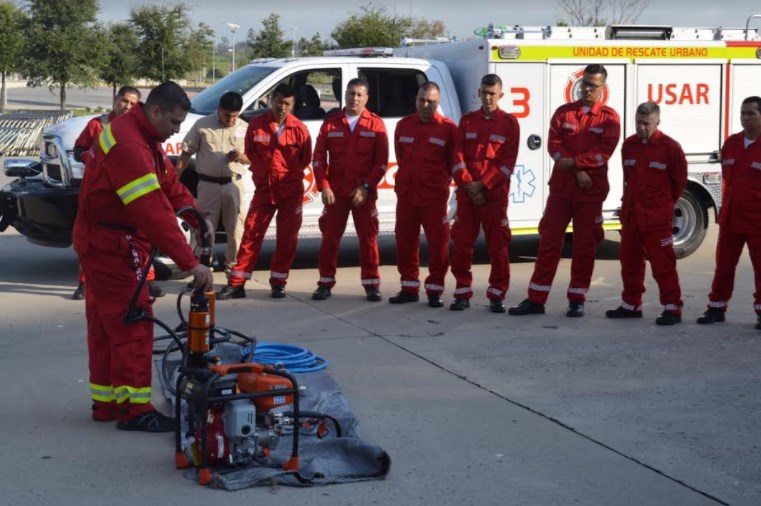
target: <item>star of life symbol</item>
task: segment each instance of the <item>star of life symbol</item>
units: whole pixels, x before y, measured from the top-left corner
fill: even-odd
[[[527,198],[532,197],[536,189],[536,177],[532,170],[528,169],[522,165],[516,165],[511,178],[511,190],[509,196],[513,203],[525,203]]]

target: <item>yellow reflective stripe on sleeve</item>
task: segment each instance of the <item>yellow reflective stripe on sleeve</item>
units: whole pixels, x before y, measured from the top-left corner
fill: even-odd
[[[119,386],[115,388],[115,396],[117,403],[123,403],[128,401],[132,404],[146,404],[150,402],[151,398],[151,387],[141,387]]]
[[[106,402],[106,403],[111,402],[116,399],[113,390],[112,386],[107,386],[90,383],[90,396],[93,401]]]
[[[153,191],[160,189],[157,176],[151,173],[134,180],[118,189],[117,192],[123,203],[126,205],[139,198]]]
[[[109,122],[99,136],[99,142],[102,150],[106,154],[113,148],[116,143],[116,140],[113,135],[111,129],[111,125]]]

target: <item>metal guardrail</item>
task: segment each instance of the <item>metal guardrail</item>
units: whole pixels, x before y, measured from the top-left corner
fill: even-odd
[[[72,112],[41,111],[37,112],[19,112],[0,115],[0,156],[24,156],[39,155],[40,149],[39,143],[41,134],[44,129],[72,117]]]

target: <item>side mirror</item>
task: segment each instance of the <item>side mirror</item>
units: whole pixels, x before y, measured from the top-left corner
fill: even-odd
[[[42,165],[39,161],[24,159],[11,158],[4,161],[4,172],[7,177],[17,177],[22,179],[28,177],[33,177],[42,173]]]

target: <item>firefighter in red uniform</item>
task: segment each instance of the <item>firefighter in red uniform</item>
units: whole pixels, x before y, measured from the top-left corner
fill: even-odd
[[[420,86],[416,99],[417,113],[404,117],[397,125],[395,133],[395,150],[398,163],[395,186],[397,198],[395,233],[398,269],[401,276],[401,291],[388,300],[393,304],[419,301],[419,240],[421,225],[426,236],[429,253],[429,274],[424,285],[430,307],[443,307],[441,296],[448,267],[449,226],[447,218],[447,205],[452,171],[461,169],[464,163],[459,145],[457,127],[455,123],[436,112],[441,98],[439,88],[435,82],[427,82]]]
[[[295,91],[290,85],[282,84],[275,88],[272,95],[272,110],[250,120],[245,139],[245,154],[251,163],[255,192],[245,221],[244,232],[237,256],[237,262],[229,276],[228,285],[218,292],[217,299],[222,300],[245,297],[245,283],[255,268],[267,228],[276,212],[276,249],[272,260],[269,280],[272,298],[285,298],[285,287],[292,262],[295,256],[298,236],[302,221],[303,185],[304,170],[311,162],[312,148],[310,135],[305,125],[291,113],[295,102]]]
[[[650,262],[653,276],[658,285],[664,311],[656,320],[657,325],[671,325],[681,322],[682,303],[674,249],[672,227],[674,208],[687,183],[687,162],[681,146],[674,140],[657,129],[660,119],[660,108],[655,102],[645,102],[637,108],[635,116],[636,133],[625,140],[621,152],[625,183],[621,213],[622,232],[620,259],[623,285],[622,302],[618,308],[606,312],[607,318],[642,318],[642,296],[645,291],[644,282],[646,257]]]
[[[106,125],[116,117],[128,112],[142,98],[139,90],[131,86],[123,86],[118,91],[113,103],[113,108],[110,113],[92,118],[86,125],[74,145],[73,156],[77,161],[85,163],[92,157],[93,153],[90,149]],[[154,282],[155,274],[152,267],[147,277],[149,293],[152,297],[163,297],[166,293]],[[83,299],[85,294],[85,275],[80,266],[79,273],[78,286],[72,295],[72,299],[77,300]]]
[[[319,221],[322,237],[319,258],[319,276],[318,287],[312,295],[312,300],[323,300],[331,296],[331,289],[335,284],[338,251],[348,218],[351,213],[359,242],[361,273],[361,283],[365,290],[367,301],[381,301],[380,287],[379,256],[377,241],[378,229],[377,186],[385,173],[389,147],[385,125],[380,117],[366,109],[369,87],[364,79],[354,78],[347,85],[344,109],[328,116],[322,126],[316,142],[313,165],[318,188],[322,193],[324,209]]]
[[[93,419],[101,421],[118,420],[118,429],[157,432],[173,431],[173,419],[160,414],[151,404],[151,381],[153,322],[126,323],[124,317],[151,245],[169,255],[181,268],[195,275],[195,289],[211,290],[213,282],[211,271],[198,262],[177,224],[174,209],[195,205],[192,195],[178,181],[171,163],[161,148],[161,143],[178,131],[191,105],[184,91],[174,82],[166,82],[151,91],[145,104],[141,103],[106,126],[93,147],[93,159],[85,172],[74,229],[74,245],[87,278],[86,304],[91,396],[93,403]],[[145,286],[136,301],[139,308],[152,315],[151,300]]]
[[[716,266],[707,309],[696,321],[701,324],[711,324],[725,321],[725,313],[734,288],[735,270],[744,246],[747,242],[755,279],[754,308],[757,315],[756,329],[761,330],[761,96],[751,96],[742,101],[740,118],[743,131],[730,136],[724,143],[721,154],[724,188],[719,220],[719,233],[716,252]]]
[[[487,294],[492,312],[505,313],[503,302],[509,285],[509,269],[508,246],[511,236],[507,214],[510,179],[517,158],[520,135],[519,124],[513,116],[501,110],[497,104],[503,95],[501,79],[495,74],[488,74],[482,78],[479,91],[482,107],[463,116],[459,125],[459,133],[466,167],[458,167],[453,174],[457,187],[457,217],[452,229],[454,245],[451,262],[451,270],[456,279],[455,299],[450,306],[450,310],[463,310],[469,307],[469,300],[473,295],[471,265],[474,245],[479,233],[479,229],[483,226],[491,263],[491,270]]]
[[[594,266],[596,247],[604,238],[602,204],[608,194],[607,163],[619,141],[620,123],[617,112],[601,102],[608,71],[601,65],[589,65],[584,70],[581,86],[581,99],[558,108],[552,117],[549,131],[548,150],[555,163],[549,183],[550,191],[544,214],[539,226],[540,246],[528,291],[528,298],[509,310],[510,315],[542,314],[557,268],[567,227],[573,221],[573,250],[570,284],[566,294],[570,304],[565,316],[581,317]]]

